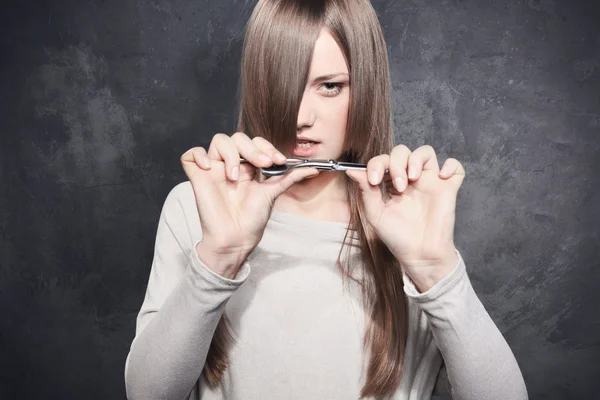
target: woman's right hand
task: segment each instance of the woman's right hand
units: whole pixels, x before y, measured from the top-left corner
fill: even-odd
[[[243,132],[237,132],[230,137],[221,133],[216,134],[211,141],[208,152],[202,147],[193,147],[181,156],[182,166],[193,188],[203,234],[202,239],[195,247],[198,255],[205,265],[218,274],[231,279],[235,277],[241,265],[261,239],[276,198],[295,183],[305,178],[318,175],[319,171],[314,168],[299,168],[281,176],[272,177],[261,182],[254,179],[256,167],[268,167],[275,163],[281,165],[286,163],[286,157],[264,138],[258,137],[251,139]],[[246,159],[250,163],[240,163],[240,157]]]

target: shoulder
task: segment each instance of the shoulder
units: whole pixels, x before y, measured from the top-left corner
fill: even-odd
[[[162,212],[166,214],[170,217],[173,215],[182,213],[187,214],[194,211],[197,213],[195,198],[191,184],[188,180],[184,182],[179,183],[170,190],[167,195],[162,208]]]
[[[201,235],[201,230],[199,216],[197,208],[196,201],[192,186],[189,180],[178,184],[171,189],[167,195],[162,208],[161,215],[161,220],[165,221],[175,236],[179,239],[193,242],[200,239]]]
[[[183,203],[189,203],[190,199],[194,203],[194,198],[193,189],[190,181],[185,181],[179,183],[172,188],[167,194],[164,206],[173,207],[177,204],[183,205]]]

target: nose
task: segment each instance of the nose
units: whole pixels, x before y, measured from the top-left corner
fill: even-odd
[[[314,105],[310,95],[310,93],[304,92],[300,105],[298,113],[297,126],[298,133],[308,127],[311,127],[314,123],[316,116],[314,110]]]

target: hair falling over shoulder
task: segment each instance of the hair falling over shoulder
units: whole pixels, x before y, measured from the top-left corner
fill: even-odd
[[[349,70],[351,84],[345,147],[345,161],[364,163],[377,155],[390,152],[393,146],[393,135],[389,67],[386,45],[378,18],[369,0],[258,0],[246,28],[241,65],[238,130],[252,137],[260,135],[282,151],[292,149],[296,141],[296,127],[299,107],[308,76],[313,49],[320,31],[324,28],[328,29],[342,50]],[[360,283],[364,303],[369,311],[364,339],[364,347],[369,356],[361,397],[385,398],[392,395],[400,383],[407,332],[407,305],[403,290],[402,272],[395,258],[366,222],[360,198],[360,188],[347,177],[348,199],[351,210],[351,226],[359,238],[364,274]],[[228,363],[227,349],[233,339],[230,333],[227,316],[223,313],[210,346],[203,372],[207,384],[212,387],[218,386]],[[345,266],[341,260],[344,249],[350,252],[348,231],[338,259],[344,277],[350,280],[350,256]]]

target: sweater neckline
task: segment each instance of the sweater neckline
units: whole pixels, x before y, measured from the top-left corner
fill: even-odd
[[[343,242],[344,237],[348,228],[348,224],[342,222],[317,220],[296,214],[272,209],[271,215],[270,219],[278,223],[289,226],[291,228],[307,231],[312,235],[334,237],[338,239],[340,243]],[[355,230],[350,229],[349,236],[356,236]],[[353,239],[354,242],[358,242],[358,239]]]

